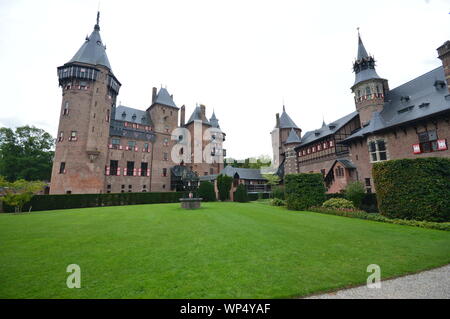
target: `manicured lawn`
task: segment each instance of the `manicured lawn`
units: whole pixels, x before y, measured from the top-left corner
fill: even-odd
[[[307,212],[293,212],[261,203],[206,203],[199,211],[183,211],[178,204],[147,205],[95,208],[42,212],[18,215],[0,214],[0,298],[273,298],[301,296],[315,292],[364,283],[368,275],[366,269],[369,264],[380,264],[383,279],[450,263],[450,232],[417,228]],[[77,263],[81,268],[81,289],[66,288],[66,266]]]

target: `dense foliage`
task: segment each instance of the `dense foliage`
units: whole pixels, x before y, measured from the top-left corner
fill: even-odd
[[[239,202],[248,202],[249,200],[248,194],[245,185],[241,184],[239,184],[234,194],[234,201]]]
[[[342,198],[333,198],[326,200],[322,205],[322,207],[336,209],[355,209],[354,203],[349,200]]]
[[[285,187],[283,186],[274,186],[276,187],[272,187],[272,191],[271,196],[273,198],[281,199],[284,200],[285,198]]]
[[[0,128],[0,175],[4,176],[8,181],[12,182],[20,179],[24,179],[29,181],[40,180],[49,181],[51,176],[54,140],[50,134],[41,129],[28,126],[15,128],[15,131],[9,128]]]
[[[362,210],[371,213],[378,213],[377,201],[375,193],[365,193],[360,208]],[[328,194],[327,192],[326,197],[327,199],[336,198],[346,198],[344,193],[338,193]]]
[[[30,202],[24,205],[24,209],[36,211],[62,209],[81,208],[89,207],[108,206],[130,205],[141,204],[172,203],[179,202],[179,199],[185,195],[183,192],[144,192],[142,193],[119,193],[87,194],[41,195],[35,195]],[[13,207],[5,205],[4,210],[7,212],[15,211]]]
[[[286,205],[286,201],[278,198],[272,198],[270,201],[270,205],[275,206],[284,206]]]
[[[381,214],[390,218],[394,218],[420,220],[439,222],[445,222],[450,221],[450,159],[444,158],[419,158],[417,159],[405,159],[388,161],[375,164],[373,168],[373,175],[377,196],[378,206]]]
[[[203,199],[203,201],[210,202],[216,201],[216,196],[214,188],[214,184],[208,181],[203,181],[205,182],[201,182],[199,187],[197,190],[197,196]]]
[[[264,167],[269,167],[271,164],[271,160],[270,156],[266,155],[262,155],[257,158],[251,157],[253,158],[248,158],[244,160],[237,160],[229,158],[227,158],[224,162],[225,166],[229,165],[233,167],[240,168],[245,168],[258,169]]]
[[[325,193],[326,189],[325,188],[322,174],[289,174],[285,176],[285,193],[287,204],[287,208],[291,210],[304,210],[314,206],[320,206],[326,200]]]
[[[362,182],[358,181],[356,181],[348,184],[345,189],[345,198],[353,203],[354,207],[361,208],[362,202],[365,196],[365,188]]]
[[[225,175],[220,174],[217,178],[217,186],[219,194],[219,198],[222,202],[223,201],[230,199],[230,192],[233,180],[233,178]]]
[[[0,199],[6,206],[13,207],[15,212],[22,212],[23,206],[29,202],[35,194],[43,189],[45,185],[45,183],[38,181],[28,181],[21,179],[14,182],[9,182],[2,176],[0,176],[0,185],[3,189],[5,194],[2,198],[1,196]]]

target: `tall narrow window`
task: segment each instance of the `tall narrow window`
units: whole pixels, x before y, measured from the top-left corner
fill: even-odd
[[[165,178],[167,175],[167,168],[163,168],[163,173],[162,173]]]
[[[169,142],[168,143],[168,138],[164,138],[163,143],[164,146],[168,146]]]
[[[65,162],[61,162],[60,165],[59,174],[64,174],[65,172]]]
[[[106,116],[106,122],[110,122],[110,111],[108,108]]]
[[[146,162],[141,162],[141,174],[139,175],[143,176],[147,176],[148,163]]]
[[[110,175],[116,176],[118,172],[118,161],[116,160],[111,160],[110,163]]]
[[[168,153],[164,153],[163,155],[163,159],[164,161],[168,161]]]
[[[64,102],[63,115],[68,115],[69,113],[69,102],[67,101]]]
[[[133,176],[134,168],[134,161],[127,161],[127,176]]]
[[[127,151],[128,150],[134,150],[134,148],[136,144],[136,142],[134,141],[128,141]]]
[[[69,139],[71,141],[77,141],[77,131],[71,131],[71,135]]]
[[[366,90],[366,95],[370,95],[371,94],[371,90],[369,86],[367,86],[365,90]]]
[[[113,138],[112,141],[112,148],[115,149],[119,149],[120,143],[120,139],[118,138]]]
[[[64,138],[64,132],[62,131],[60,131],[58,139],[58,142],[62,142]]]

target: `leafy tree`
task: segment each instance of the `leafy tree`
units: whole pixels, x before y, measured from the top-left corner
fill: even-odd
[[[231,187],[233,180],[233,178],[225,175],[220,174],[217,178],[217,185],[219,193],[219,198],[222,202],[223,201],[230,199],[230,193]]]
[[[198,197],[203,198],[203,200],[209,202],[216,201],[216,196],[213,183],[209,182],[210,181],[204,181],[206,182],[201,182],[197,192]]]
[[[345,189],[345,195],[346,199],[351,201],[356,208],[360,208],[363,200],[365,196],[365,189],[363,183],[359,181],[357,181],[348,184]]]
[[[46,183],[39,181],[27,181],[23,179],[18,180],[14,182],[7,182],[5,178],[1,176],[0,181],[0,187],[4,188],[5,196],[0,199],[6,204],[10,206],[14,206],[16,212],[21,212],[24,205],[30,201],[34,194],[42,190]]]
[[[11,128],[0,128],[0,175],[4,176],[6,180],[11,182],[16,180],[23,179],[30,181],[35,180],[50,180],[52,166],[54,141],[51,135],[43,130],[35,127],[25,126],[17,128],[14,132]]]
[[[239,184],[234,194],[234,201],[239,202],[248,202],[249,200],[247,190],[244,184]]]
[[[278,175],[272,174],[263,174],[263,177],[267,180],[266,184],[269,185],[274,186],[278,185],[280,181],[280,177]]]
[[[232,167],[241,168],[246,168],[259,169],[263,167],[269,167],[271,164],[271,160],[269,156],[267,155],[262,155],[258,157],[256,157],[248,158],[244,160],[238,160],[227,158],[225,162],[225,165],[231,165]]]

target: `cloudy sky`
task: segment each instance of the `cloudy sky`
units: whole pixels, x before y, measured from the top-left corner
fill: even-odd
[[[275,123],[275,112],[281,112],[284,99],[287,112],[304,132],[320,127],[323,116],[328,123],[355,110],[350,88],[353,82],[352,63],[356,56],[358,26],[368,51],[376,57],[378,75],[388,79],[391,89],[440,65],[435,49],[450,38],[450,0],[330,0],[298,1],[230,0],[226,1],[206,0],[166,0],[162,1],[102,0],[100,4],[101,18],[101,33],[113,71],[122,84],[118,100],[130,107],[145,109],[150,105],[152,87],[166,85],[178,106],[185,104],[189,116],[196,103],[206,104],[208,117],[214,108],[222,128],[227,134],[226,146],[229,156],[240,158],[264,154],[272,155],[270,133]],[[61,99],[61,93],[57,83],[56,68],[70,60],[94,27],[99,0],[0,0],[0,125],[10,127],[27,124],[34,125],[56,135]]]

